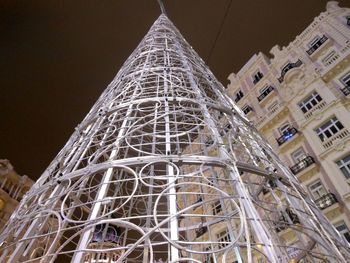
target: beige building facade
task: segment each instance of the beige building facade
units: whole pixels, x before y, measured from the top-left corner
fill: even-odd
[[[326,11],[322,13],[299,35],[286,47],[275,46],[270,51],[272,59],[261,53],[254,55],[237,74],[232,73],[228,78],[230,82],[227,88],[228,92],[249,119],[264,136],[310,194],[317,205],[345,238],[350,242],[350,86],[350,9],[339,7],[337,2],[332,1],[327,4]]]
[[[16,208],[26,192],[30,189],[34,182],[30,178],[25,175],[21,176],[17,174],[10,162],[3,158],[0,162],[0,229],[3,228],[13,212]]]

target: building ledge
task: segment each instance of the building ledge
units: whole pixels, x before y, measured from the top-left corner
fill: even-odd
[[[333,206],[334,204],[338,204],[338,201],[336,197],[333,193],[328,193],[318,198],[320,199],[315,200],[315,204],[319,207],[318,208],[324,211],[328,208]]]
[[[316,71],[320,74],[322,79],[326,82],[327,82],[339,72],[343,70],[343,68],[344,68],[350,64],[350,40],[349,42],[346,46],[341,49],[340,54],[337,54],[335,58],[331,62],[326,65],[324,65],[320,68],[316,69]]]
[[[322,102],[318,104],[313,108],[309,111],[304,114],[305,119],[308,120],[315,116],[316,115],[320,112],[326,107],[327,103],[324,101],[322,101]]]
[[[303,170],[299,173],[296,176],[300,182],[305,182],[309,180],[317,173],[319,169],[319,165],[317,163],[313,163],[305,169]]]
[[[350,141],[350,137],[348,134],[348,136],[339,141],[331,147],[326,150],[319,155],[320,160],[321,159],[325,159],[327,155],[334,151],[338,151],[340,152],[345,150],[348,149],[349,145],[347,145]]]
[[[284,116],[289,110],[285,103],[281,102],[282,103],[279,103],[277,107],[274,108],[265,115],[260,118],[256,123],[256,126],[258,130],[262,130],[271,126],[268,124],[273,124],[274,121],[278,120]]]
[[[310,166],[316,162],[312,156],[307,156],[301,160],[300,161],[296,163],[292,166],[290,168],[292,172],[292,173],[296,175],[301,173],[302,171],[306,169]]]
[[[325,36],[323,36],[319,41],[318,45],[314,48],[310,48],[310,49],[306,51],[310,58],[314,60],[328,48],[332,46],[332,41],[328,38]]]
[[[278,79],[278,80],[281,84],[284,80],[288,72],[290,72],[295,71],[292,69],[295,69],[301,66],[302,64],[302,62],[299,58],[296,62],[292,63],[291,62],[286,65],[281,71],[281,75]]]
[[[341,214],[342,214],[341,207],[339,203],[335,203],[323,210],[322,211],[324,215],[328,218],[328,220],[332,221],[333,218],[335,218]]]
[[[350,137],[350,134],[348,130],[344,128],[341,132],[338,133],[334,136],[329,139],[331,140],[328,140],[322,143],[323,148],[325,149],[319,156],[319,158],[323,159],[331,152],[335,150],[336,151],[342,151],[346,149],[346,145],[349,141]]]
[[[282,145],[278,145],[279,152],[282,153],[289,148],[298,143],[299,143],[302,138],[304,138],[303,134],[298,131],[292,138],[288,140],[284,143]]]
[[[304,114],[305,119],[300,123],[300,128],[301,130],[304,128],[311,122],[315,119],[320,120],[324,118],[323,114],[329,109],[335,105],[336,105],[342,100],[338,99],[336,100],[334,100],[329,103],[325,102],[325,105],[321,105],[321,103],[319,107],[316,107],[319,105],[317,105],[309,118],[306,118]]]
[[[276,94],[275,88],[271,86],[269,86],[267,90],[263,93],[258,96],[257,98],[261,107],[264,107]]]
[[[342,93],[343,91],[344,96],[350,96],[350,86],[346,86],[342,88],[341,89]]]

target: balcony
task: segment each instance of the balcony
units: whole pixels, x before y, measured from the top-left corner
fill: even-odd
[[[309,56],[311,56],[322,44],[328,40],[328,39],[324,34],[316,43],[315,42],[311,48],[306,51]]]
[[[234,103],[237,103],[243,98],[241,97],[236,97],[234,101],[236,102]]]
[[[262,190],[262,191],[264,195],[268,193],[269,193],[269,189],[274,189],[278,186],[277,185],[274,181],[270,180],[269,180],[267,185],[267,189],[265,186]]]
[[[253,77],[253,83],[254,85],[258,83],[263,77],[263,75],[259,70]]]
[[[240,89],[236,94],[235,98],[235,102],[238,103],[238,101],[240,101],[243,97],[244,95],[242,91]]]
[[[336,196],[332,193],[328,193],[319,198],[320,199],[315,200],[316,205],[322,210],[323,210],[329,207],[338,202]]]
[[[242,110],[246,116],[249,112],[253,112],[253,108],[252,107],[248,105],[249,106],[244,107]]]
[[[264,98],[268,96],[268,94],[270,94],[274,89],[274,87],[270,86],[266,89],[264,89],[266,90],[257,97],[257,98],[259,102],[263,100]]]
[[[328,104],[324,101],[323,101],[319,103],[311,109],[305,113],[304,114],[305,119],[307,120],[311,118],[314,114],[315,113],[320,111]]]
[[[290,128],[284,132],[282,136],[276,139],[279,146],[280,146],[293,137],[294,137],[294,135],[298,133],[298,130],[296,128],[292,127],[293,128]]]
[[[315,161],[312,156],[307,156],[294,165],[290,167],[291,170],[294,175],[298,174],[300,172],[308,167],[314,163],[315,163]]]
[[[288,63],[281,71],[281,75],[278,79],[279,82],[282,83],[284,79],[284,77],[288,71],[294,68],[301,66],[302,64],[301,60],[300,59],[298,60],[294,63]]]
[[[286,211],[285,211],[288,216],[290,220],[289,222],[288,218],[284,215],[286,214],[282,213],[279,219],[279,220],[276,224],[276,231],[279,232],[280,232],[286,229],[291,223],[291,222],[294,224],[299,224],[300,222],[300,221],[297,215],[289,209],[287,207]]]
[[[346,85],[348,86],[343,87],[341,90],[345,96],[348,96],[350,93],[350,85]]]
[[[196,238],[198,238],[206,233],[208,229],[206,228],[208,227],[201,227],[195,230]]]
[[[324,149],[327,149],[331,147],[339,142],[340,142],[344,139],[349,137],[350,134],[348,130],[346,129],[342,129],[342,130],[332,136],[333,137],[328,138],[322,142]]]

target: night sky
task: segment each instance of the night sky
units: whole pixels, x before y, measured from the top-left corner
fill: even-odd
[[[29,1],[1,0],[0,5],[0,83],[1,87],[0,100],[0,157],[9,159],[18,173],[38,178],[65,143],[101,93],[113,78],[122,64],[137,45],[160,13],[156,0],[98,0],[93,1],[85,0]],[[207,63],[221,82],[227,86],[227,76],[232,72],[237,72],[253,54],[261,51],[267,54],[274,44],[286,45],[296,37],[319,13],[324,11],[327,1],[320,0],[165,0],[168,15],[187,40]],[[340,1],[340,6],[350,6],[350,1]]]

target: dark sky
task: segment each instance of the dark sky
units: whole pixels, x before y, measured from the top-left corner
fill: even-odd
[[[18,1],[14,0],[1,0],[0,7],[0,157],[9,159],[20,174],[26,174],[33,178],[38,178],[68,139],[70,135],[117,72],[124,61],[137,45],[159,14],[159,9],[156,0],[55,0]],[[324,11],[327,1],[321,0],[165,0],[166,8],[170,18],[223,84],[227,84],[226,78],[232,71],[237,72],[253,54],[262,51],[267,53],[274,44],[285,45],[294,39],[320,12]],[[340,1],[341,6],[350,6],[350,1]],[[223,24],[223,19],[227,10],[227,15]]]

